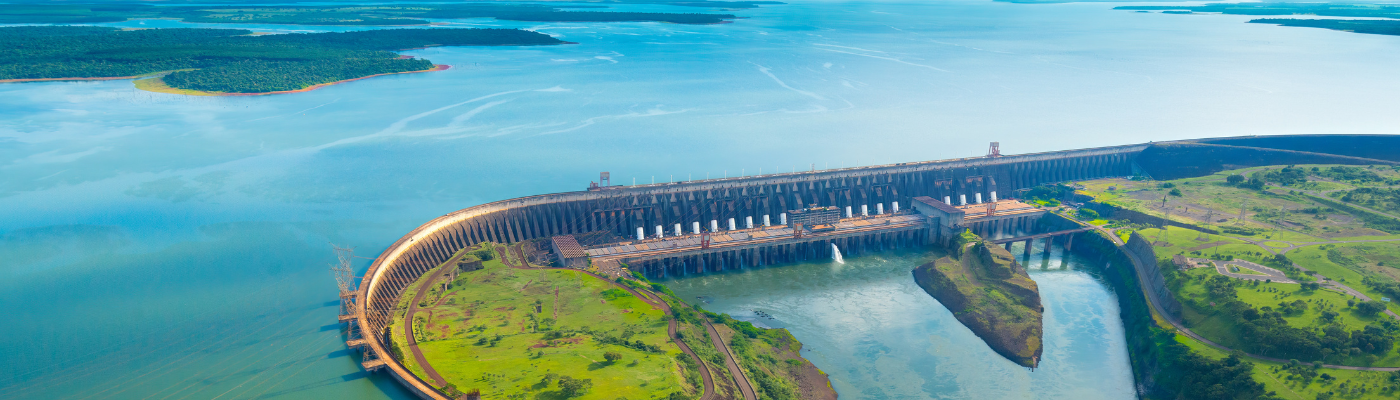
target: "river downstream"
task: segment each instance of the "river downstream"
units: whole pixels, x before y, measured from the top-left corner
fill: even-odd
[[[404,52],[454,67],[446,71],[371,78],[296,94],[240,97],[196,97],[139,91],[128,81],[0,83],[0,302],[8,314],[1,346],[0,391],[6,399],[407,399],[409,394],[388,377],[366,374],[339,334],[330,243],[357,247],[357,255],[373,257],[416,226],[448,212],[496,200],[583,189],[606,170],[615,185],[984,155],[991,140],[1010,154],[1228,135],[1391,131],[1400,121],[1393,109],[1400,37],[1244,23],[1250,16],[1153,14],[1116,11],[1107,3],[1029,5],[982,1],[799,1],[731,12],[743,18],[716,25],[503,22],[485,19],[443,21],[443,26],[528,28],[579,44],[542,47],[438,47]],[[909,273],[919,256],[895,253],[850,257],[845,264],[814,263],[673,281],[682,293],[715,297],[710,309],[738,315],[757,308],[773,315],[812,349],[810,358],[830,374],[842,398],[1129,398],[1133,389],[1112,293],[1086,272],[1031,269],[1046,304],[1044,367],[1032,373],[999,358],[913,283]],[[374,29],[363,27],[209,24],[149,20],[102,24],[127,28],[200,26],[282,33]],[[690,12],[711,10],[663,6],[626,6],[628,10]]]
[[[1029,263],[1032,278],[1038,283],[1044,306],[1044,359],[1034,373],[994,353],[984,342],[954,318],[950,312],[914,283],[910,270],[932,258],[918,251],[890,252],[847,258],[844,264],[829,261],[805,263],[675,279],[664,282],[687,301],[700,302],[705,309],[768,326],[786,328],[805,345],[803,354],[826,373],[843,399],[1046,399],[1091,400],[1134,399],[1133,380],[1116,300],[1110,288],[1085,270],[1094,270],[1087,261],[1074,256],[1066,270],[1058,248],[1048,260],[1037,251]],[[1012,248],[1019,257],[1022,247],[1018,244]]]

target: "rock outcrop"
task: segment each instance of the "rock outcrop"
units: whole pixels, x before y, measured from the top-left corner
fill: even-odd
[[[1023,366],[1035,367],[1042,353],[1042,308],[1036,283],[1030,279],[1025,269],[1005,250],[969,234],[953,250],[953,255],[917,267],[912,273],[918,285],[953,312],[956,318],[980,337],[996,352]]]

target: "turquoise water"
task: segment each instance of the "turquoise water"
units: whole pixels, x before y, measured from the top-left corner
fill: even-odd
[[[1038,245],[1027,265],[1039,287],[1044,307],[1044,349],[1040,366],[1033,372],[996,354],[945,308],[914,283],[910,270],[932,259],[925,253],[906,251],[847,258],[844,264],[827,261],[677,279],[664,282],[680,296],[711,311],[728,314],[766,326],[788,328],[804,345],[803,355],[827,373],[840,397],[863,399],[1136,399],[1116,297],[1090,272],[1098,269],[1079,257],[1072,257],[1067,268],[1059,248],[1045,258]],[[1011,249],[1018,255],[1023,247],[1018,244]]]
[[[1216,135],[1304,133],[1385,133],[1400,122],[1391,105],[1400,82],[1393,78],[1400,38],[1242,23],[1244,16],[1179,16],[1111,11],[1111,4],[1020,5],[985,1],[893,2],[799,2],[734,12],[746,18],[723,25],[522,23],[470,20],[453,24],[531,28],[581,44],[530,48],[436,48],[407,52],[454,67],[448,71],[374,78],[292,95],[245,97],[191,97],[138,91],[127,81],[0,84],[0,302],[8,312],[0,378],[5,397],[27,399],[406,398],[393,381],[363,374],[336,332],[330,242],[358,247],[360,255],[374,256],[399,236],[435,216],[483,202],[534,194],[582,189],[603,170],[623,184],[966,156],[985,153],[987,141],[1001,141],[1002,152],[1017,153]],[[867,390],[975,397],[1018,396],[1038,388],[1064,394],[1071,383],[1115,393],[1129,389],[1126,381],[1043,380],[1041,371],[993,385],[975,373],[945,372],[961,367],[1009,378],[1023,373],[980,358],[951,357],[977,348],[933,302],[882,311],[918,317],[922,327],[890,326],[928,354],[903,363],[821,350],[853,373],[825,364],[845,398],[861,398]],[[1077,273],[1046,273],[1046,289],[1099,293],[1061,302],[1066,307],[1111,307],[1101,285]],[[1118,362],[1080,336],[1065,334],[1063,365]],[[885,300],[914,297],[887,272],[870,274],[872,296],[889,287]],[[279,31],[317,31],[327,27],[217,25]],[[847,338],[803,336],[817,351]],[[924,373],[917,380],[881,378],[902,369]],[[172,21],[134,21],[116,26],[184,26]],[[1099,310],[1083,324],[1108,324]],[[864,331],[880,338],[878,323]]]

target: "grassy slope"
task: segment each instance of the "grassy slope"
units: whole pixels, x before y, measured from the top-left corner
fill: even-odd
[[[1379,279],[1393,281],[1400,280],[1400,254],[1400,242],[1388,243],[1358,243],[1309,246],[1300,248],[1288,254],[1290,259],[1302,266],[1338,281],[1374,299],[1380,299],[1388,296],[1373,290],[1362,282],[1364,275]],[[1358,259],[1353,265],[1339,265],[1330,260],[1327,255],[1329,250],[1338,251],[1349,258]],[[1400,312],[1400,301],[1393,299],[1387,306],[1393,311]],[[1385,263],[1384,267],[1378,263]]]
[[[1132,181],[1124,179],[1105,179],[1077,182],[1086,188],[1077,192],[1093,197],[1096,201],[1156,216],[1162,216],[1161,200],[1165,195],[1174,207],[1172,217],[1175,221],[1198,225],[1233,226],[1240,224],[1237,218],[1242,205],[1246,206],[1244,226],[1263,231],[1252,238],[1308,242],[1336,238],[1373,237],[1400,237],[1364,227],[1362,221],[1339,211],[1328,214],[1326,219],[1315,218],[1311,215],[1294,212],[1275,213],[1259,211],[1255,208],[1270,210],[1291,210],[1326,206],[1300,194],[1289,194],[1293,189],[1320,190],[1349,189],[1359,186],[1345,183],[1316,180],[1295,187],[1271,187],[1266,192],[1225,185],[1226,176],[1260,170],[1260,167],[1220,172],[1207,176],[1166,181]],[[1184,196],[1167,196],[1171,189],[1160,187],[1164,183],[1172,183]],[[1375,169],[1379,175],[1390,179],[1398,175],[1394,170]],[[1217,210],[1210,222],[1205,221],[1202,207]],[[1326,170],[1330,165],[1299,165],[1305,168],[1318,167]],[[1263,167],[1263,169],[1277,170],[1282,167]]]
[[[1277,308],[1280,301],[1303,300],[1310,303],[1308,310],[1301,315],[1285,317],[1291,326],[1303,328],[1315,326],[1320,310],[1311,302],[1320,301],[1330,303],[1347,330],[1357,329],[1379,318],[1390,318],[1386,316],[1370,317],[1361,316],[1345,305],[1350,296],[1332,290],[1321,290],[1310,292],[1299,292],[1297,284],[1261,283],[1257,293],[1254,287],[1237,288],[1237,294],[1240,300],[1257,307],[1267,306]],[[1171,228],[1167,238],[1170,246],[1154,248],[1159,260],[1168,260],[1175,254],[1187,252],[1189,248],[1219,241],[1231,241],[1232,244],[1218,246],[1220,255],[1232,255],[1236,258],[1263,263],[1262,257],[1254,255],[1265,251],[1257,246],[1221,236],[1207,235],[1208,239],[1203,242],[1196,240],[1197,232],[1179,228]],[[1207,305],[1205,309],[1197,309],[1183,301],[1183,317],[1188,326],[1202,336],[1228,347],[1239,347],[1244,339],[1234,333],[1234,321],[1227,316],[1218,314]],[[1181,288],[1174,288],[1174,294],[1183,300],[1194,298],[1209,303],[1202,280],[1184,280]],[[1374,365],[1379,366],[1400,366],[1400,345]],[[1208,277],[1218,275],[1216,270],[1208,268],[1199,268],[1184,272],[1183,276],[1195,277],[1199,276]],[[1318,259],[1294,257],[1294,261],[1308,269],[1319,264]],[[1157,239],[1160,230],[1151,229],[1140,232],[1147,238]],[[1349,365],[1364,365],[1364,357],[1354,357],[1345,362]],[[1359,289],[1360,278],[1357,274],[1350,286],[1370,295],[1367,290]],[[1313,269],[1321,274],[1338,279],[1326,270]],[[1215,254],[1216,247],[1201,252]],[[1327,262],[1324,256],[1321,261]]]
[[[760,329],[747,322],[738,321],[725,315],[709,315],[717,320],[716,329],[735,354],[741,368],[752,384],[755,391],[761,399],[786,400],[835,398],[835,394],[823,373],[800,355],[802,344],[785,329]],[[824,386],[803,388],[804,379],[809,384],[819,384]]]
[[[683,383],[684,378],[676,360],[679,350],[666,336],[666,315],[630,295],[606,301],[600,293],[612,287],[609,283],[575,271],[534,271],[509,269],[498,260],[484,261],[482,270],[462,273],[441,305],[427,308],[434,313],[418,345],[434,368],[460,390],[481,389],[486,398],[561,398],[557,386],[539,384],[546,373],[592,380],[593,388],[583,399],[646,398],[668,395],[674,391],[699,392]],[[578,332],[582,327],[601,335],[620,337],[630,330],[629,340],[661,347],[662,353],[640,351],[626,346],[599,344],[592,335]],[[547,329],[573,332],[560,339],[546,340]],[[605,362],[604,352],[617,352],[625,356],[618,363]],[[402,341],[402,326],[395,326],[396,341]],[[502,339],[493,347],[488,341],[500,334]],[[406,356],[415,373],[423,372]],[[553,325],[547,322],[557,314],[559,319]],[[539,313],[534,310],[537,299],[541,304]],[[488,344],[478,344],[484,337]]]
[[[1291,374],[1278,370],[1284,364],[1250,358],[1246,359],[1255,365],[1252,374],[1255,380],[1265,385],[1265,390],[1274,393],[1277,397],[1287,400],[1315,400],[1320,392],[1338,392],[1340,384],[1350,382],[1349,386],[1356,384],[1381,385],[1390,383],[1394,373],[1388,372],[1361,371],[1332,369],[1323,369],[1319,371],[1336,377],[1336,381],[1328,382],[1316,378],[1307,382],[1289,378]],[[1184,344],[1197,353],[1216,359],[1224,359],[1228,354],[1183,335],[1178,334],[1175,340]],[[1394,392],[1372,390],[1367,393],[1337,397],[1347,399],[1394,398]]]

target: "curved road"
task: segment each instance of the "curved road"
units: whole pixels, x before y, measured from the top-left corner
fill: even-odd
[[[441,268],[430,277],[415,295],[410,304],[409,309],[405,317],[405,328],[406,340],[410,350],[418,364],[422,367],[429,378],[433,380],[438,387],[446,386],[447,382],[428,362],[416,343],[416,337],[413,331],[413,319],[418,309],[418,305],[428,291],[430,284],[439,278],[446,268]]]
[[[1216,343],[1200,336],[1183,325],[1180,320],[1164,311],[1160,306],[1161,300],[1155,297],[1155,292],[1148,290],[1140,285],[1145,297],[1153,311],[1183,334],[1219,350],[1229,353],[1237,350]],[[1085,225],[1094,227],[1098,231],[1106,233],[1115,244],[1134,262],[1134,269],[1138,276],[1140,282],[1147,282],[1145,272],[1136,265],[1142,262],[1133,253],[1122,248],[1124,244],[1119,238],[1110,231],[1098,226],[1084,223],[1070,217],[1070,219]],[[1337,369],[1368,371],[1400,371],[1400,367],[1361,367],[1324,364],[1323,367]],[[1249,357],[1272,362],[1285,363],[1290,361],[1281,359],[1254,354],[1243,353]]]

